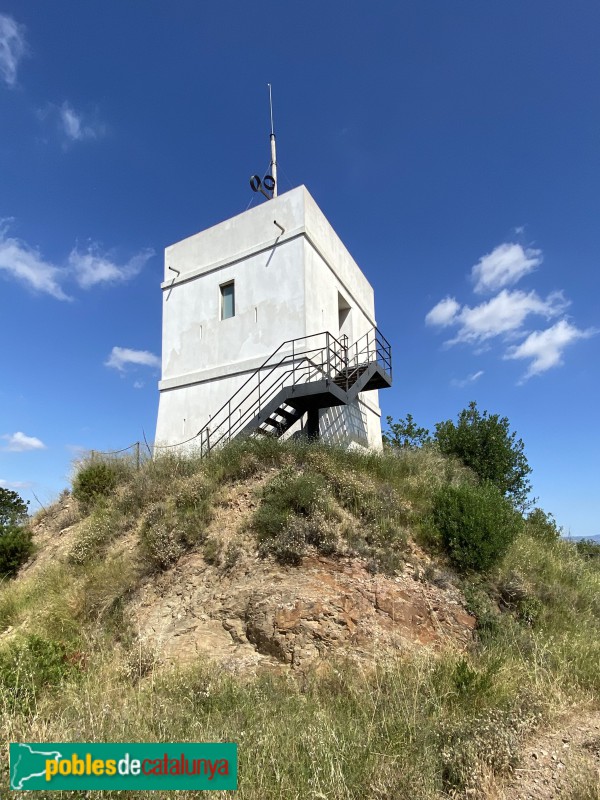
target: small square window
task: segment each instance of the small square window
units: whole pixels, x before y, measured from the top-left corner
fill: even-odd
[[[234,281],[229,282],[220,286],[221,298],[221,319],[224,320],[235,316],[235,298]]]

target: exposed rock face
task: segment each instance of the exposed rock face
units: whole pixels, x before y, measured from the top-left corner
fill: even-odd
[[[441,587],[417,579],[414,566],[407,563],[403,574],[395,578],[369,573],[361,559],[310,556],[298,567],[283,567],[257,556],[253,538],[244,533],[244,525],[254,505],[250,492],[230,498],[227,505],[220,508],[210,528],[224,540],[236,540],[243,555],[229,571],[206,563],[199,551],[182,557],[176,568],[146,583],[131,607],[141,637],[163,660],[189,662],[199,655],[210,656],[235,672],[252,666],[280,664],[300,668],[335,651],[367,660],[386,651],[396,651],[418,646],[440,647],[447,646],[464,647],[471,639],[475,621],[465,610],[463,597],[454,586]]]
[[[447,580],[437,585],[420,578],[430,561],[413,543],[401,574],[394,578],[368,572],[365,560],[358,558],[307,556],[299,567],[286,567],[258,556],[255,538],[248,530],[248,522],[256,507],[257,479],[228,488],[207,531],[208,538],[220,541],[221,557],[205,559],[202,547],[184,555],[173,568],[145,579],[128,601],[129,614],[142,642],[164,663],[189,663],[200,657],[210,657],[232,671],[244,673],[260,667],[301,669],[336,652],[368,661],[387,652],[396,652],[416,647],[465,647],[471,639],[476,620],[465,611],[463,594]],[[77,535],[75,502],[66,495],[34,528],[39,551],[22,572],[27,575],[52,562],[66,560]],[[115,552],[136,552],[138,535],[134,527],[112,544]],[[228,545],[235,545],[237,556],[227,568],[224,556]]]

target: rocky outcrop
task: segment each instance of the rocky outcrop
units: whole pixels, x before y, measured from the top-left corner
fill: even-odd
[[[145,577],[136,590],[128,594],[128,614],[139,639],[158,660],[165,663],[188,663],[207,656],[232,671],[241,673],[259,668],[299,669],[336,654],[369,661],[388,652],[400,652],[417,647],[438,648],[446,647],[463,648],[471,641],[475,620],[466,610],[463,596],[450,579],[431,582],[436,572],[428,556],[413,543],[408,546],[404,567],[396,577],[370,573],[365,559],[338,556],[307,555],[299,566],[284,567],[257,554],[257,543],[247,524],[258,503],[257,478],[228,488],[218,503],[206,536],[214,546],[210,551],[203,545],[181,557],[172,569]],[[66,493],[47,515],[41,515],[34,526],[38,550],[24,574],[67,559],[78,534],[76,503]],[[135,525],[111,545],[113,552],[136,553],[138,533]],[[228,548],[233,548],[236,557],[227,561]]]
[[[465,611],[463,595],[449,582],[442,587],[423,580],[413,561],[428,558],[414,547],[401,575],[394,577],[370,573],[363,560],[352,558],[308,556],[299,567],[285,567],[258,557],[253,537],[245,533],[245,523],[254,506],[251,493],[238,493],[218,510],[209,535],[218,534],[224,545],[236,541],[241,556],[231,569],[207,563],[199,551],[182,557],[176,568],[146,582],[130,606],[141,639],[165,661],[189,662],[201,655],[210,657],[236,672],[250,667],[284,665],[297,669],[336,653],[367,660],[391,651],[400,651],[416,647],[464,647],[471,641],[475,619]]]

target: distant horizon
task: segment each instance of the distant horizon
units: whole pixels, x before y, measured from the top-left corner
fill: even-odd
[[[593,535],[589,536],[579,536],[566,534],[562,534],[561,538],[569,540],[579,541],[584,540],[588,541],[589,540],[596,541],[600,542],[600,534]]]

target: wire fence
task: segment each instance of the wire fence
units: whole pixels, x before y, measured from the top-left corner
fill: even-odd
[[[126,459],[129,458],[138,471],[146,460],[152,459],[163,451],[168,451],[182,446],[191,442],[195,439],[199,439],[199,433],[183,441],[165,445],[148,444],[147,440],[141,441],[137,441],[124,448],[118,450],[104,451],[93,449],[89,451],[89,458],[92,463],[99,461]]]
[[[90,457],[92,463],[93,463],[99,460],[104,460],[108,457],[109,461],[111,457],[123,457],[123,454],[127,453],[131,453],[133,462],[138,470],[140,469],[142,460],[141,441],[137,441],[126,447],[119,450],[108,451],[90,450]],[[151,456],[152,454],[149,447],[148,448]]]

